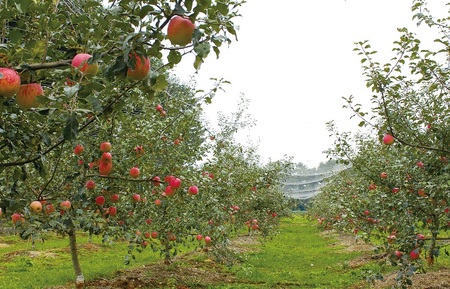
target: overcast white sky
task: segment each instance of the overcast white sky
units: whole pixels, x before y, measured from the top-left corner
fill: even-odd
[[[398,27],[408,27],[420,33],[412,19],[411,0],[315,0],[309,1],[287,0],[248,0],[241,10],[243,17],[235,22],[239,25],[238,42],[233,43],[229,48],[223,47],[218,61],[213,54],[201,68],[196,77],[200,88],[207,89],[210,85],[209,78],[214,77],[228,79],[231,83],[225,94],[218,94],[212,105],[207,108],[208,115],[213,121],[218,111],[228,112],[235,111],[239,94],[243,93],[250,101],[249,113],[256,119],[257,125],[249,131],[242,132],[239,139],[245,144],[247,139],[259,144],[259,152],[264,161],[281,159],[284,155],[292,156],[296,162],[301,162],[313,168],[326,159],[323,151],[331,147],[333,141],[326,130],[325,122],[332,120],[343,130],[357,130],[357,122],[349,119],[351,112],[341,108],[344,104],[342,96],[354,95],[362,102],[367,102],[371,94],[365,87],[359,56],[353,51],[355,41],[369,40],[373,48],[379,52],[377,57],[382,63],[392,57],[392,42],[399,38]],[[181,76],[194,73],[191,60],[185,58],[176,73]],[[443,6],[444,0],[433,0],[432,8],[441,15],[448,10]]]

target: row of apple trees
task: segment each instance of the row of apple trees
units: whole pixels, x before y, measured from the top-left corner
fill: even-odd
[[[253,148],[244,147],[234,141],[234,132],[246,124],[244,111],[240,110],[230,118],[223,116],[217,129],[209,128],[202,114],[203,107],[212,101],[215,93],[222,88],[224,80],[217,80],[208,91],[195,91],[195,85],[182,83],[170,74],[170,70],[188,54],[194,54],[194,67],[198,69],[211,51],[218,58],[223,44],[231,43],[236,34],[233,22],[243,1],[158,0],[146,1],[42,1],[0,1],[0,201],[2,217],[10,219],[22,238],[36,240],[44,239],[53,232],[68,236],[77,285],[82,288],[84,279],[77,253],[76,234],[81,231],[103,236],[104,242],[129,241],[131,255],[146,248],[161,252],[167,262],[177,253],[181,243],[190,242],[219,251],[234,233],[243,228],[266,235],[275,232],[279,217],[287,213],[287,203],[279,187],[290,166],[287,160],[262,165]]]
[[[322,226],[336,228],[356,234],[360,238],[380,244],[379,249],[389,257],[390,265],[399,266],[398,285],[404,287],[411,284],[411,276],[426,262],[433,264],[441,254],[448,253],[445,241],[450,224],[450,130],[449,84],[450,76],[448,59],[450,44],[449,37],[450,27],[447,19],[435,19],[429,13],[423,1],[413,1],[412,11],[417,22],[439,32],[440,38],[436,39],[432,50],[425,50],[415,34],[405,29],[399,29],[400,39],[393,44],[393,58],[383,65],[376,61],[376,53],[367,42],[357,43],[356,51],[360,54],[367,86],[373,91],[371,111],[367,111],[351,97],[346,99],[346,107],[352,110],[355,117],[361,117],[362,132],[354,134],[342,132],[331,122],[328,127],[335,140],[333,148],[328,151],[329,156],[351,165],[350,169],[344,171],[331,178],[311,207],[310,213]]]

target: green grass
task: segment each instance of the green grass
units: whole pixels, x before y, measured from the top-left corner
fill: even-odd
[[[301,215],[296,215],[292,218],[283,219],[280,228],[280,234],[262,244],[253,245],[261,247],[257,250],[251,250],[243,256],[247,261],[232,268],[230,273],[236,276],[236,282],[212,285],[206,288],[217,289],[296,288],[347,288],[362,281],[364,272],[379,273],[381,269],[373,262],[357,268],[350,268],[348,263],[362,253],[344,251],[342,246],[336,245],[336,237],[331,234],[321,234],[322,231]],[[70,256],[68,238],[53,236],[44,242],[37,242],[33,249],[30,242],[22,240],[15,236],[0,237],[0,243],[9,246],[0,246],[0,288],[16,289],[43,288],[71,283],[75,280]],[[112,245],[102,244],[100,237],[94,237],[91,244],[86,234],[79,234],[77,238],[79,246],[79,257],[86,280],[105,278],[109,279],[119,270],[127,269],[131,267],[158,262],[163,259],[158,252],[154,252],[149,248],[141,253],[136,252],[136,260],[131,261],[131,266],[125,265],[124,258],[127,254],[127,243],[119,243]],[[450,258],[442,252],[434,268],[450,268]],[[211,261],[206,254],[191,254],[190,258],[201,263]],[[207,266],[213,275],[215,266]],[[195,284],[200,285],[202,280],[196,280]],[[186,262],[185,266],[192,266],[190,262]],[[183,248],[184,253],[190,248]]]
[[[361,281],[362,277],[361,271],[372,269],[373,265],[369,264],[361,268],[352,270],[348,268],[348,262],[361,254],[360,252],[344,252],[340,246],[330,246],[336,241],[334,238],[320,235],[320,230],[303,217],[297,216],[282,221],[280,234],[263,245],[263,249],[259,252],[249,254],[247,263],[235,270],[240,284],[223,284],[209,288],[319,288],[343,288]]]
[[[36,242],[35,247],[32,248],[31,243],[20,239],[16,236],[0,237],[0,243],[7,244],[9,247],[0,247],[0,288],[6,288],[10,289],[41,288],[59,285],[74,281],[74,272],[69,251],[69,242],[68,238],[55,237],[50,238],[44,242]],[[125,265],[124,259],[127,254],[127,244],[123,243],[116,244],[112,246],[102,244],[100,237],[94,237],[90,244],[88,238],[85,234],[79,234],[76,241],[79,245],[79,257],[82,269],[86,280],[97,278],[107,278],[113,276],[114,272],[121,269],[130,268],[130,266]],[[155,253],[149,248],[141,253],[135,252],[137,259],[131,262],[132,266],[145,264],[161,260],[159,253]]]

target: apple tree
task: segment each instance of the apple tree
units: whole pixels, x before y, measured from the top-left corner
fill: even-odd
[[[81,286],[84,282],[76,251],[76,230],[82,229],[94,234],[105,233],[105,238],[122,235],[141,241],[137,223],[130,220],[149,214],[148,203],[158,194],[172,194],[170,190],[162,192],[171,182],[163,177],[171,175],[178,179],[195,184],[194,173],[190,170],[205,150],[201,144],[204,131],[200,122],[199,113],[203,99],[191,93],[185,94],[191,88],[171,82],[168,71],[189,54],[195,55],[194,67],[198,69],[211,51],[218,57],[223,44],[229,44],[236,35],[233,22],[243,1],[36,1],[0,1],[0,88],[1,104],[0,133],[1,150],[0,154],[1,200],[2,211],[12,218],[22,237],[37,237],[44,231],[52,230],[69,236],[77,281]],[[169,232],[160,233],[161,243],[168,239]],[[173,193],[187,189],[178,184]],[[159,215],[169,215],[167,207],[161,206],[165,208]],[[184,202],[180,199],[172,207]]]
[[[449,78],[448,67],[449,28],[447,19],[436,19],[432,17],[423,1],[413,1],[412,11],[418,23],[436,31],[440,37],[434,41],[433,49],[425,49],[417,35],[405,28],[399,29],[400,37],[393,47],[394,57],[384,65],[376,61],[376,53],[367,41],[357,42],[355,50],[360,54],[367,86],[373,93],[371,98],[372,106],[369,110],[355,101],[354,97],[346,98],[346,106],[361,120],[360,125],[365,131],[358,134],[342,133],[330,122],[329,129],[336,139],[334,147],[329,150],[329,155],[343,162],[351,164],[351,168],[332,179],[323,190],[324,194],[318,197],[313,210],[320,222],[361,233],[370,240],[378,237],[394,265],[402,264],[398,279],[400,287],[411,283],[410,276],[422,262],[421,251],[429,264],[433,264],[445,245],[439,242],[439,234],[449,229],[449,170],[450,136],[448,126],[449,110],[447,103],[449,92],[447,83]],[[318,211],[328,208],[327,216],[320,216]]]

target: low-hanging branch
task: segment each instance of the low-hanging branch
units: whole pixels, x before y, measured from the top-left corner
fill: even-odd
[[[23,64],[19,66],[14,68],[16,71],[20,72],[28,70],[36,71],[37,70],[48,69],[64,67],[72,65],[71,64],[71,60],[62,60],[60,61],[44,63],[28,64]]]
[[[103,175],[97,174],[89,174],[84,177],[92,178],[99,177],[97,178],[102,178],[118,180],[122,180],[132,182],[147,182],[160,183],[165,183],[165,182],[154,178],[154,177],[149,178],[145,178],[137,179],[139,178],[133,179],[135,178],[129,178],[118,176]]]

